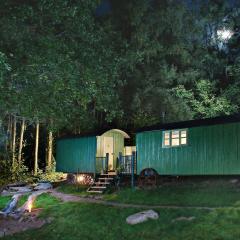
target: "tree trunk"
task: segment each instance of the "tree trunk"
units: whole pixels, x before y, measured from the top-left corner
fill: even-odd
[[[13,126],[12,121],[12,117],[10,114],[9,119],[9,129],[7,130],[9,130],[8,134],[9,132],[8,136],[9,134],[9,148],[11,152],[12,150],[12,134]]]
[[[49,171],[51,167],[52,163],[52,150],[53,140],[53,136],[52,131],[49,131],[48,139],[48,143],[47,156],[47,162],[46,166],[47,164],[47,169],[45,169]]]
[[[5,149],[7,153],[9,146],[9,141],[10,143],[9,139],[10,129],[11,126],[10,123],[11,125],[10,120],[10,115],[8,115],[8,120],[7,131],[7,135],[5,145]]]
[[[25,126],[25,119],[23,118],[21,126],[20,140],[19,145],[18,158],[18,162],[20,163],[22,159],[22,155],[23,141]]]
[[[14,167],[15,164],[16,155],[15,157],[16,146],[16,118],[14,115],[13,120],[13,133],[12,148],[12,163]]]
[[[36,135],[35,144],[35,148],[34,163],[34,175],[37,175],[38,167],[38,153],[39,137],[39,121],[37,121],[36,124]]]

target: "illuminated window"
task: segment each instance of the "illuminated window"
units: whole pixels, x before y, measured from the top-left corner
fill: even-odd
[[[164,146],[170,146],[170,132],[164,132]]]
[[[163,134],[163,147],[173,147],[182,145],[186,145],[187,143],[187,130],[185,129],[181,130],[174,130],[164,131]]]

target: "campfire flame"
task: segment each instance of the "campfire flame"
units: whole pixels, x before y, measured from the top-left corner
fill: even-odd
[[[28,212],[31,213],[32,209],[32,205],[31,201],[28,205]]]

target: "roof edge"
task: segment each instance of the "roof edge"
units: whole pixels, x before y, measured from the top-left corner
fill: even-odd
[[[235,115],[230,115],[220,116],[212,118],[199,119],[193,120],[184,121],[167,123],[163,124],[157,124],[150,126],[137,129],[136,132],[137,133],[149,131],[160,130],[166,130],[182,128],[188,128],[204,126],[208,126],[222,124],[232,123],[236,122],[240,122],[240,114],[233,114]]]

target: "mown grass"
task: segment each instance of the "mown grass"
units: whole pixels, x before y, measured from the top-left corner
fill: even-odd
[[[205,183],[197,187],[185,185],[177,186],[168,186],[169,190],[164,186],[156,190],[138,190],[124,189],[116,193],[104,195],[108,199],[117,201],[149,204],[150,202],[159,204],[165,202],[166,205],[183,203],[183,205],[203,205],[207,206],[228,205],[234,205],[235,207],[217,209],[212,211],[206,210],[181,208],[179,209],[157,209],[159,216],[159,220],[150,220],[147,222],[132,226],[125,223],[128,216],[141,210],[142,209],[124,208],[106,206],[98,204],[78,203],[63,203],[59,204],[59,200],[47,194],[40,195],[33,208],[45,208],[39,217],[44,218],[53,218],[53,221],[39,229],[31,230],[2,238],[8,240],[40,240],[49,239],[53,240],[102,239],[106,240],[115,239],[136,239],[140,240],[147,239],[176,240],[233,240],[240,239],[240,208],[238,204],[239,199],[238,190],[238,186],[226,182],[221,184],[210,184],[204,187]],[[75,193],[76,186],[68,186],[64,185],[59,189],[69,193]],[[192,217],[196,218],[191,221],[175,221],[180,217]],[[84,194],[86,189],[82,188],[77,191],[77,194]],[[3,202],[2,197],[0,197],[0,202]],[[175,191],[175,193],[170,192]]]
[[[212,211],[187,209],[162,209],[158,210],[159,216],[159,220],[153,220],[133,226],[126,224],[126,217],[140,210],[138,209],[113,207],[94,204],[72,203],[64,203],[57,206],[47,207],[41,215],[42,218],[53,217],[52,223],[44,226],[40,229],[30,230],[17,234],[13,236],[9,236],[3,239],[10,240],[16,239],[23,240],[40,240],[48,239],[55,240],[96,239],[100,240],[125,239],[139,239],[137,240],[148,239],[175,240],[214,240],[219,239],[233,240],[240,239],[240,209],[235,208],[231,209],[220,209]],[[191,221],[173,221],[182,216],[187,217],[196,217]]]
[[[45,208],[50,206],[55,205],[61,202],[60,200],[52,196],[47,193],[44,193],[37,197],[37,198],[33,204],[32,208]],[[27,200],[29,195],[25,195],[21,197],[18,203],[18,206],[22,206]]]
[[[12,196],[1,196],[0,199],[0,211],[4,209],[2,208],[5,208],[6,204],[10,201],[11,197]]]
[[[90,194],[86,192],[86,191],[88,187],[87,186],[71,184],[64,184],[60,185],[57,189],[60,193],[61,192],[68,194],[72,194],[80,196],[86,196]]]
[[[36,200],[33,205],[33,208],[43,208],[58,204],[58,203],[62,202],[61,201],[54,197],[53,197],[46,193],[41,194],[43,195],[38,196]],[[0,196],[0,210],[2,210],[7,204],[10,201],[11,197],[12,196]],[[28,195],[24,195],[20,197],[17,207],[19,207],[21,206],[26,202],[29,195],[28,193]]]
[[[107,193],[103,195],[103,198],[108,201],[112,201],[124,203],[138,204],[153,205],[167,205],[190,206],[218,207],[223,206],[231,206],[240,205],[240,187],[237,185],[225,180],[219,180],[217,181],[210,181],[187,183],[164,185],[159,187],[155,189],[148,190],[144,190],[135,188],[134,190],[130,188],[123,188],[118,191],[111,193]],[[74,185],[63,185],[57,189],[58,191],[83,196],[87,195],[86,191],[86,187],[80,187],[79,189]]]

